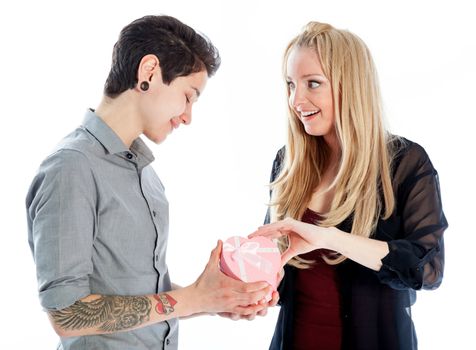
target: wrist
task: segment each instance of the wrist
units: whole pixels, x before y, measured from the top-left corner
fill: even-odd
[[[194,296],[190,287],[191,286],[183,288],[177,289],[167,292],[163,292],[153,296],[154,302],[155,300],[154,306],[156,310],[158,314],[164,313],[163,311],[159,312],[158,310],[164,310],[167,308],[168,304],[173,303],[173,307],[174,311],[171,315],[178,318],[191,316],[197,312],[195,306],[196,295]]]
[[[196,282],[181,289],[180,290],[183,295],[182,297],[184,300],[184,305],[187,313],[183,316],[190,316],[196,314],[206,312],[203,301],[203,296],[200,292]]]
[[[329,227],[325,229],[323,237],[323,248],[334,251],[339,252],[339,242],[341,237],[343,233],[344,232],[335,227]]]

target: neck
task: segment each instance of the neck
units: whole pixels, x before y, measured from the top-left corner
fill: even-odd
[[[324,139],[330,150],[330,154],[329,163],[331,167],[332,167],[336,166],[339,162],[341,154],[341,151],[339,143],[337,137],[337,135],[334,131],[334,133],[330,134],[324,136]]]
[[[95,112],[118,136],[129,149],[134,140],[138,138],[142,133],[142,127],[136,105],[133,100],[133,96],[127,91],[122,93],[114,99],[104,96]]]

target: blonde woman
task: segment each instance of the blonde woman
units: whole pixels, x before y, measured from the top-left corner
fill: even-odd
[[[448,225],[442,210],[437,173],[424,149],[414,142],[392,135],[385,130],[382,120],[381,102],[375,68],[369,50],[360,38],[350,32],[336,29],[327,24],[311,22],[290,43],[285,52],[283,68],[289,102],[288,145],[279,151],[273,165],[271,181],[272,194],[270,216],[272,223],[260,228],[250,236],[261,235],[279,239],[283,246],[282,262],[285,266],[285,276],[280,285],[281,310],[270,349],[386,349],[417,349],[417,341],[409,307],[415,302],[416,290],[437,288],[441,284],[444,262],[443,233]]]

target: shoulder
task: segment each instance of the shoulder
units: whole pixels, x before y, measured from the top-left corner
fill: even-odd
[[[62,139],[45,159],[40,166],[40,170],[45,168],[78,169],[84,169],[84,167],[89,167],[91,159],[104,152],[103,148],[99,142],[86,130],[81,127],[79,127]]]
[[[402,182],[409,179],[433,174],[437,174],[434,168],[429,156],[424,148],[420,144],[402,137],[394,136],[390,142],[391,153],[393,154],[393,163],[392,165],[394,178],[398,182]]]
[[[93,178],[89,161],[85,155],[75,150],[65,149],[61,149],[56,151],[46,158],[41,164],[30,186],[29,192],[29,196],[33,195],[39,191],[63,191],[70,186],[75,186],[79,184],[93,183]]]
[[[282,146],[277,152],[275,158],[273,162],[271,177],[271,181],[275,181],[274,180],[279,174],[282,168],[283,162],[284,162],[285,152],[285,146]]]
[[[61,178],[68,182],[73,182],[81,178],[90,177],[92,172],[91,159],[91,152],[80,145],[80,142],[71,142],[66,137],[41,163],[37,173],[37,180],[48,178],[52,180]]]
[[[285,146],[283,146],[277,151],[274,162],[281,163],[283,162],[285,154],[286,149]]]
[[[85,155],[78,151],[69,149],[61,149],[56,151],[46,158],[41,164],[34,178],[30,185],[27,196],[27,206],[33,205],[39,202],[63,196],[73,190],[80,190],[84,193],[90,193],[84,189],[93,188],[95,182],[88,159]]]
[[[85,155],[92,154],[96,154],[100,149],[103,153],[105,151],[99,141],[91,134],[87,130],[82,127],[79,127],[76,129],[61,140],[57,145],[54,152],[61,151],[75,151],[81,153]]]
[[[89,161],[87,155],[79,149],[71,148],[59,148],[49,155],[42,163],[40,167],[40,170],[62,171],[63,172],[70,170],[72,171],[77,170],[84,170],[86,167],[89,168]]]

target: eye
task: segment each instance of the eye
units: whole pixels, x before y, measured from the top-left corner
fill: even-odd
[[[189,103],[190,103],[190,99],[188,95],[185,95],[186,98],[186,102]]]
[[[321,84],[318,81],[312,80],[308,82],[308,86],[310,89],[314,89],[318,88]]]
[[[286,83],[289,89],[292,90],[296,87],[295,86],[293,82],[291,81],[286,81]]]

